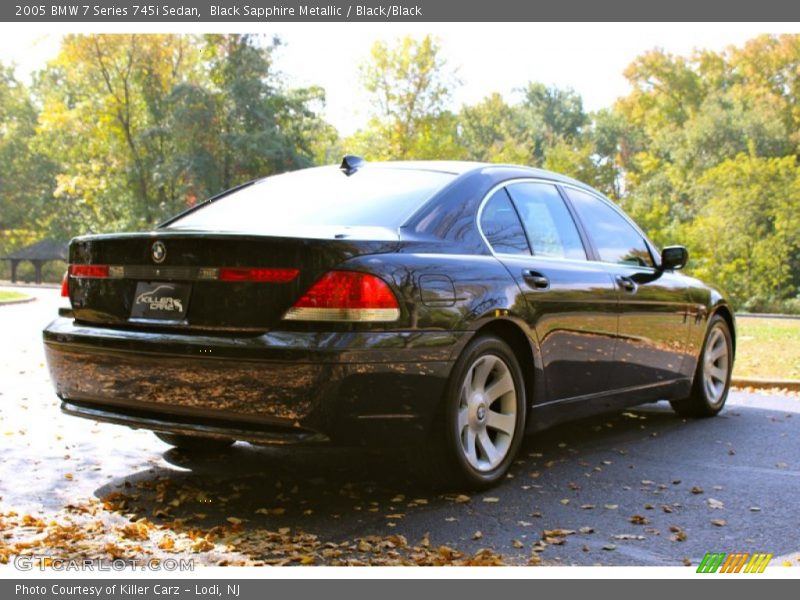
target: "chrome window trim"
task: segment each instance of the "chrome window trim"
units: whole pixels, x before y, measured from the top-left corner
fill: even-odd
[[[569,188],[585,193],[599,200],[611,208],[627,222],[641,238],[651,255],[654,265],[658,265],[653,253],[654,247],[642,230],[632,219],[610,200],[596,191],[572,184],[544,178],[526,177],[518,177],[501,182],[492,187],[483,197],[476,212],[475,224],[481,238],[493,257],[518,258],[527,256],[533,258],[573,262],[583,264],[588,262],[603,265],[609,265],[617,267],[627,267],[655,272],[656,266],[651,267],[638,265],[628,265],[621,263],[615,263],[599,260],[594,260],[588,257],[588,249],[584,248],[587,253],[587,259],[578,259],[562,257],[545,256],[533,254],[533,248],[530,248],[531,255],[500,253],[496,252],[481,228],[481,220],[486,202],[500,189],[518,183],[542,183],[551,185],[556,188],[560,187]],[[587,235],[591,236],[591,231],[587,231]]]

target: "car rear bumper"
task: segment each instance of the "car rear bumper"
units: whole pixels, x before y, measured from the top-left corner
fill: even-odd
[[[53,384],[67,414],[159,431],[225,437],[260,443],[309,443],[326,441],[342,445],[406,445],[419,440],[428,430],[454,361],[470,334],[457,332],[272,332],[258,336],[206,335],[154,332],[83,325],[64,317],[56,319],[43,332],[47,361]]]

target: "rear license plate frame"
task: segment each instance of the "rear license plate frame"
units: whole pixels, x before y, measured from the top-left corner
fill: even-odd
[[[192,285],[188,283],[183,283],[159,281],[141,281],[137,283],[130,314],[130,320],[137,320],[167,322],[185,322],[192,290]]]

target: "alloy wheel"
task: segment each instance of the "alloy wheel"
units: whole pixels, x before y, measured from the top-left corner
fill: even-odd
[[[458,436],[462,453],[471,466],[481,472],[488,472],[498,467],[507,456],[513,442],[517,419],[517,391],[510,368],[501,358],[493,354],[486,354],[477,358],[467,371],[461,386],[458,413]]]
[[[723,400],[727,385],[730,365],[728,342],[726,335],[720,327],[714,327],[709,334],[703,357],[703,385],[709,403],[713,406],[717,406]]]

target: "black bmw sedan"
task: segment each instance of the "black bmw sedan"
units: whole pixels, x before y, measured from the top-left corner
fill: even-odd
[[[565,420],[640,403],[668,400],[680,415],[711,416],[722,410],[728,392],[735,348],[734,314],[722,295],[701,282],[678,273],[689,256],[681,245],[659,251],[619,208],[591,187],[554,173],[522,167],[453,162],[371,163],[348,155],[340,166],[307,169],[254,181],[203,202],[148,232],[78,237],[71,242],[63,292],[72,305],[43,331],[48,366],[65,414],[153,430],[163,441],[187,449],[221,449],[237,440],[260,444],[322,444],[395,446],[412,453],[416,468],[440,480],[477,487],[490,485],[504,477],[525,434]]]

